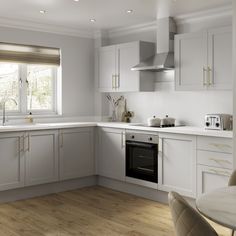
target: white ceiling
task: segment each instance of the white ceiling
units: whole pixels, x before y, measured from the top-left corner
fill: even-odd
[[[92,29],[108,29],[127,26],[154,21],[159,14],[159,16],[164,13],[173,16],[208,9],[231,4],[232,0],[155,0],[80,0],[79,2],[75,2],[72,0],[0,0],[0,17],[11,19],[21,20],[44,24],[68,27],[69,28]],[[135,11],[131,14],[127,14],[126,9],[132,9]],[[38,10],[46,10],[47,14],[40,14]],[[91,24],[90,20],[91,18],[95,18],[96,22]]]

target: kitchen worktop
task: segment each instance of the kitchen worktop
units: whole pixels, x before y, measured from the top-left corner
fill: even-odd
[[[18,124],[12,125],[0,126],[0,132],[6,132],[29,131],[39,130],[58,129],[65,128],[88,127],[94,127],[99,126],[97,127],[117,128],[129,130],[136,130],[154,132],[173,133],[178,134],[182,134],[202,136],[222,137],[227,138],[233,138],[233,131],[225,131],[207,130],[203,129],[205,128],[197,127],[186,126],[174,127],[165,128],[149,127],[141,126],[134,124],[123,123],[113,122],[61,122],[59,123],[45,123],[23,124]]]

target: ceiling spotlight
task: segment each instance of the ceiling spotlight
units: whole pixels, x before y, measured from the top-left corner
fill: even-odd
[[[133,10],[131,9],[127,10],[126,12],[129,14],[133,13]]]
[[[39,11],[41,14],[45,14],[46,12],[46,10],[41,10]]]
[[[90,22],[94,22],[92,23],[96,22],[96,19],[90,19]]]
[[[79,2],[79,0],[74,0],[74,2]]]

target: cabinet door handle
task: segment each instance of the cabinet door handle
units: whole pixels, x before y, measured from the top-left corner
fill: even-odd
[[[217,174],[222,175],[230,176],[230,173],[227,171],[222,171],[214,169],[210,169],[208,170]]]
[[[25,151],[25,144],[24,144],[25,143],[25,140],[24,139],[25,139],[25,136],[24,135],[20,137],[20,152],[24,152]],[[22,146],[21,146],[21,140],[22,140]],[[22,147],[22,148],[21,148]]]
[[[30,134],[28,134],[28,148],[27,150],[29,153],[30,149]]]
[[[115,89],[115,75],[113,73],[112,78],[112,89]]]
[[[120,88],[120,75],[118,75],[120,74],[116,75],[117,80],[116,81],[116,88]]]
[[[162,156],[163,148],[163,139],[161,138],[159,138],[159,143],[158,148],[159,154],[161,154]]]
[[[225,160],[213,158],[210,158],[211,161],[214,161],[218,163],[224,163],[231,164],[233,163],[228,160]]]
[[[64,144],[63,135],[63,133],[61,133],[60,136],[60,147],[62,148]]]
[[[122,149],[125,148],[126,143],[125,142],[125,132],[122,131],[121,136],[121,147]]]
[[[213,85],[212,75],[211,71],[212,73],[212,69],[208,66],[207,71],[208,79],[207,77],[208,83],[208,85]]]
[[[203,66],[203,86],[207,86],[208,84],[208,82],[206,80],[206,74],[207,68],[206,70],[205,66]]]
[[[231,148],[231,146],[226,144],[212,143],[208,144],[210,145],[221,149],[222,148]]]

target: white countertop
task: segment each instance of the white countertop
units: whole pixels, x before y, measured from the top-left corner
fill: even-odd
[[[171,133],[180,134],[194,135],[201,136],[222,137],[227,138],[233,138],[233,131],[225,131],[205,130],[204,128],[198,127],[185,126],[177,127],[163,128],[147,127],[134,125],[125,123],[107,122],[61,122],[59,123],[46,123],[26,124],[8,125],[4,126],[0,126],[0,132],[12,132],[23,131],[57,129],[65,128],[88,127],[94,127],[99,126],[97,127],[117,128],[129,130],[137,130],[153,132]]]

